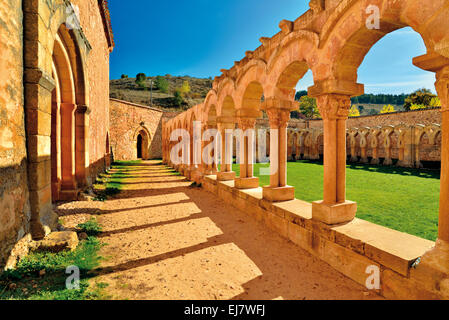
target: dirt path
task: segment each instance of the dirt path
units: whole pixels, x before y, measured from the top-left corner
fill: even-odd
[[[73,226],[88,219],[92,215],[97,216],[105,231],[101,240],[108,244],[101,253],[108,258],[103,264],[102,276],[97,277],[98,281],[109,283],[108,292],[115,299],[350,299],[375,299],[380,298],[339,273],[326,264],[249,217],[203,190],[189,187],[190,183],[184,177],[176,176],[158,162],[150,161],[132,167],[129,178],[123,181],[125,188],[115,199],[104,202],[79,202],[62,205],[58,210],[67,225]]]

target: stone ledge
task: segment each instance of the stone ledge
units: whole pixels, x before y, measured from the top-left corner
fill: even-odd
[[[364,251],[366,256],[405,276],[408,276],[409,269],[412,263],[435,245],[434,242],[411,235],[397,231],[356,218],[351,222],[344,225],[331,228],[336,232],[337,237],[345,237],[350,240],[352,245],[356,242],[364,243]]]

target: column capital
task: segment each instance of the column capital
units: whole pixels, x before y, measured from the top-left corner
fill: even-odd
[[[269,118],[270,128],[273,129],[286,128],[290,119],[290,111],[287,109],[279,109],[271,108],[267,110],[268,118]]]
[[[235,123],[217,123],[217,126],[220,131],[226,130],[230,129],[228,130],[234,130],[235,128]]]
[[[350,95],[334,94],[325,94],[317,97],[317,105],[323,120],[339,120],[339,119],[343,120],[348,118],[351,105]]]
[[[233,123],[233,125],[236,121],[235,117],[224,116],[220,116],[216,118],[216,122],[219,123]]]
[[[249,129],[254,129],[255,127],[256,119],[254,118],[242,117],[238,117],[237,119],[239,128],[245,131]]]
[[[449,111],[449,65],[447,65],[439,70],[436,74],[436,79],[435,86],[442,105],[441,110],[442,112],[446,112]]]

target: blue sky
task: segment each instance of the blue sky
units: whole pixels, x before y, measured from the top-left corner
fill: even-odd
[[[223,1],[203,0],[184,0],[166,1],[144,0],[109,0],[116,46],[111,56],[111,79],[120,78],[121,74],[127,74],[132,77],[141,72],[151,76],[168,74],[181,76],[186,75],[197,77],[214,77],[220,74],[220,69],[227,69],[233,66],[235,60],[243,59],[245,51],[255,49],[260,45],[259,38],[265,36],[271,36],[279,31],[278,24],[283,19],[294,20],[308,9],[308,1],[288,0],[227,0]],[[425,47],[420,36],[408,27],[387,35],[372,48],[359,69],[359,82],[365,84],[366,93],[408,93],[422,87],[434,90],[435,74],[420,70],[412,65],[412,58],[425,53]],[[297,90],[304,89],[313,84],[313,76],[309,73],[298,83]]]

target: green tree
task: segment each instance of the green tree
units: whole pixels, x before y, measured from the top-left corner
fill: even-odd
[[[121,79],[125,79],[129,77],[127,76],[129,75],[123,74],[121,75]]]
[[[433,99],[438,97],[434,94],[428,89],[423,88],[418,90],[414,92],[405,99],[404,105],[404,109],[407,110],[411,110],[412,105],[421,105],[426,107],[426,108],[430,107]]]
[[[309,95],[308,94],[308,92],[304,90],[302,91],[298,91],[295,96],[295,100],[298,101],[300,101],[301,97]]]
[[[141,88],[145,88],[146,82],[147,77],[146,76],[144,73],[140,73],[136,75],[136,78],[135,83]]]
[[[299,103],[300,103],[299,107],[300,111],[305,117],[310,119],[317,118],[321,115],[320,114],[316,103],[316,99],[305,95],[300,98]]]
[[[169,83],[167,79],[161,76],[157,76],[155,82],[155,84],[158,90],[159,90],[163,93],[167,93],[169,88]]]
[[[174,93],[174,101],[175,105],[179,107],[185,104],[184,98],[182,92],[178,88]]]
[[[384,105],[383,109],[379,112],[382,114],[397,112],[396,111],[395,109],[394,106],[390,105]]]
[[[349,113],[349,117],[358,117],[360,116],[360,112],[356,105],[352,105],[350,110]]]

